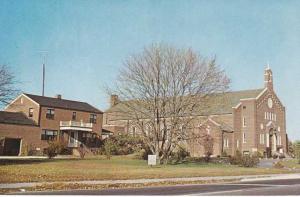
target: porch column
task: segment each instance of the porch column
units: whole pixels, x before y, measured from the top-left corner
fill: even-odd
[[[270,134],[268,133],[266,133],[266,146],[268,149],[270,145],[269,142]]]

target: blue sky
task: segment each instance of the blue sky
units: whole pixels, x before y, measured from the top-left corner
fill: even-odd
[[[143,47],[154,43],[163,42],[179,47],[191,47],[202,55],[210,57],[216,55],[218,62],[232,80],[232,90],[263,88],[263,71],[268,61],[274,73],[275,90],[287,109],[287,129],[291,139],[300,139],[300,108],[299,104],[300,96],[300,6],[300,0],[274,1],[269,0],[261,1],[256,0],[248,1],[178,1],[174,0],[166,1],[139,1],[78,1],[74,0],[64,1],[37,1],[25,0],[12,1],[0,0],[0,64],[7,64],[15,73],[23,91],[36,94],[41,94],[42,60],[40,50],[48,50],[46,65],[46,96],[53,96],[59,93],[65,98],[86,101],[103,110],[108,107],[108,97],[103,89],[103,85],[113,83],[124,60],[131,54],[138,53]]]

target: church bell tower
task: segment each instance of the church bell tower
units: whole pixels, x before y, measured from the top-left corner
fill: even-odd
[[[265,88],[267,88],[271,90],[273,89],[273,76],[272,71],[269,66],[269,65],[268,63],[267,67],[264,72],[264,82]]]

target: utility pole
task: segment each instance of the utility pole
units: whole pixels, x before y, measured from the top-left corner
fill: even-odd
[[[42,96],[44,96],[45,84],[45,63],[43,63],[43,83],[42,87],[43,85],[42,90]]]
[[[46,59],[48,51],[39,51],[39,53],[41,53],[43,60],[43,64],[42,79],[42,96],[46,95],[45,94],[45,67]]]

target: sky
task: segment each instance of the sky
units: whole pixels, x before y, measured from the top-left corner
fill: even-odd
[[[15,74],[19,82],[18,87],[25,92],[35,94],[42,94],[42,70],[43,56],[41,51],[47,51],[46,62],[46,82],[45,93],[47,97],[62,94],[62,98],[85,101],[103,110],[108,108],[109,97],[106,93],[104,87],[114,82],[123,63],[130,55],[138,53],[146,46],[156,43],[166,43],[179,48],[190,47],[205,57],[217,56],[217,62],[232,80],[231,89],[237,90],[263,88],[263,73],[268,61],[273,72],[274,80],[274,89],[286,108],[287,116],[287,131],[291,139],[300,139],[300,108],[299,104],[300,98],[300,1],[296,0],[276,1],[271,0],[227,1],[216,0],[206,1],[173,0],[155,1],[139,0],[135,1],[111,0],[106,1],[78,0],[51,0],[46,1],[20,0],[16,1],[6,0],[0,0],[0,63],[8,66]]]

